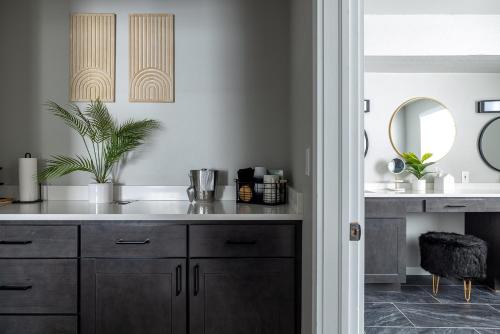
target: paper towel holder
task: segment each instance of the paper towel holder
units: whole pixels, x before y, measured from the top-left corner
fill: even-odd
[[[41,185],[39,183],[38,185],[39,195],[37,200],[33,201],[24,201],[16,200],[11,203],[20,204],[30,204],[43,202],[42,197]],[[25,152],[24,158],[32,158],[32,154],[28,152],[26,154]]]

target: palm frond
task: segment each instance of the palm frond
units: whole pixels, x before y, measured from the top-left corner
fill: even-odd
[[[119,126],[111,116],[105,104],[98,100],[91,102],[83,113],[76,105],[71,105],[70,111],[66,110],[54,102],[48,102],[47,105],[54,114],[64,120],[66,124],[77,131],[82,137],[88,155],[87,157],[77,156],[73,158],[62,156],[55,156],[47,162],[47,167],[39,173],[38,178],[43,181],[78,171],[91,173],[98,183],[104,183],[109,181],[112,168],[117,163],[129,152],[141,146],[152,132],[160,127],[160,123],[154,120],[145,119],[139,121],[129,120]]]
[[[95,131],[93,141],[99,143],[104,141],[110,138],[116,128],[115,122],[104,103],[98,99],[98,100],[91,102],[88,106],[85,112],[86,117],[88,118],[92,126]]]
[[[52,157],[51,159],[47,161],[47,167],[38,174],[38,178],[40,181],[44,181],[69,174],[78,171],[93,173],[94,167],[93,163],[87,158],[80,156],[73,158],[70,157],[57,155]]]
[[[45,104],[51,112],[56,116],[60,118],[64,121],[66,125],[75,130],[83,137],[87,135],[89,131],[90,127],[88,122],[78,114],[79,109],[75,106],[72,106],[73,112],[68,111],[56,103],[51,101],[50,101]]]
[[[122,137],[142,139],[146,137],[152,133],[156,129],[160,128],[160,123],[154,120],[149,120],[147,119],[139,121],[135,121],[130,119],[123,124],[117,129],[116,134],[118,137]]]

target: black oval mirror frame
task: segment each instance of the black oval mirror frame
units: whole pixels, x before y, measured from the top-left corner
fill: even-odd
[[[365,145],[364,150],[364,157],[366,157],[368,150],[369,146],[369,142],[366,130],[364,130]]]
[[[485,164],[494,170],[499,171],[500,171],[500,168],[493,166],[487,159],[485,155],[482,147],[482,143],[483,137],[488,127],[494,123],[496,121],[500,120],[500,117],[496,117],[485,124],[480,133],[478,140],[478,148],[481,158]]]

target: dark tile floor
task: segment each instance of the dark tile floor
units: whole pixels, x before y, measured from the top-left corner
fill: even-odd
[[[367,288],[365,292],[365,334],[500,334],[500,293],[496,293],[483,286],[477,285],[473,286],[472,299],[470,305],[464,301],[463,288],[463,282],[441,279],[439,292],[437,296],[432,296],[431,276],[408,276],[406,284],[402,286],[400,291],[393,291],[385,289],[379,289],[373,285]]]

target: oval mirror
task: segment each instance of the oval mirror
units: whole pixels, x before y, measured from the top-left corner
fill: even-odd
[[[398,158],[393,158],[388,164],[388,170],[392,173],[398,175],[396,174],[400,174],[405,170],[406,166],[405,162],[402,159]]]
[[[364,132],[364,157],[366,157],[368,150],[369,146],[369,142],[366,130]]]
[[[481,131],[478,142],[479,150],[481,157],[486,164],[490,167],[495,170],[500,171],[500,152],[499,148],[500,138],[500,117],[497,117],[486,124]]]
[[[433,155],[428,162],[434,162],[443,158],[451,149],[455,140],[456,131],[454,118],[449,110],[443,104],[436,100],[429,98],[414,98],[403,103],[392,115],[389,127],[390,140],[394,149],[400,156],[405,152],[413,152],[419,157],[426,153],[432,153]]]

